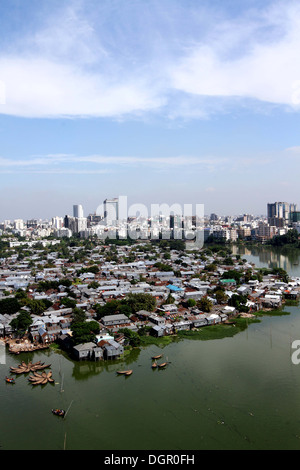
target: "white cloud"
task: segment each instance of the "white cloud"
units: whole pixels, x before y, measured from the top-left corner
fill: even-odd
[[[265,12],[257,22],[252,22],[246,29],[247,33],[240,27],[245,25],[245,19],[236,30],[234,23],[230,32],[225,27],[220,29],[219,44],[204,42],[194,45],[178,63],[170,65],[170,74],[174,88],[189,94],[216,97],[238,97],[263,101],[269,103],[287,105],[296,108],[300,101],[296,99],[300,93],[300,63],[299,59],[300,41],[300,6],[291,2],[283,8],[282,4]],[[261,30],[271,30],[263,36]],[[238,52],[233,53],[233,48],[238,48]]]
[[[161,113],[169,118],[204,118],[212,112],[222,112],[234,100],[234,105],[240,105],[239,100],[252,100],[275,105],[282,105],[294,110],[300,109],[300,6],[293,1],[274,3],[272,7],[259,10],[231,19],[213,10],[206,12],[198,7],[184,9],[179,1],[172,12],[160,2],[153,1],[153,8],[142,9],[138,3],[103,2],[95,11],[95,18],[82,1],[73,0],[45,19],[38,29],[20,38],[14,38],[8,50],[0,51],[0,78],[6,89],[6,99],[0,110],[3,114],[26,117],[100,117],[121,118],[127,115],[143,116],[147,113]],[[128,18],[118,16],[118,5],[132,13]],[[205,18],[212,23],[205,27]],[[134,8],[139,14],[133,15]]]

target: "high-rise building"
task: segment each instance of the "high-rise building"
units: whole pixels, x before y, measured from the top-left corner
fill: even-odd
[[[82,218],[84,217],[83,213],[83,209],[82,205],[73,205],[73,217],[78,218]]]
[[[285,202],[276,202],[274,203],[268,203],[267,206],[267,213],[268,221],[274,218],[276,218],[283,219],[284,223],[289,223],[290,219],[290,214],[297,211],[297,206],[296,204],[292,204]]]
[[[62,228],[63,226],[64,219],[61,217],[57,217],[57,216],[52,218],[52,224],[53,228],[58,229]]]
[[[24,223],[23,219],[15,219],[14,222],[14,228],[17,230],[23,230],[24,228]]]
[[[106,199],[103,204],[104,204],[104,218],[107,226],[108,225],[116,225],[119,219],[119,202],[118,198],[113,198],[111,199]]]

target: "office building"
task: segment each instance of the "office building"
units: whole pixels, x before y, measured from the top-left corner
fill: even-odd
[[[83,209],[82,205],[73,205],[73,217],[78,218],[82,218],[84,217],[83,213]]]
[[[112,199],[106,199],[103,204],[104,204],[104,218],[107,226],[108,225],[116,225],[119,219],[119,202],[118,198],[114,198]]]

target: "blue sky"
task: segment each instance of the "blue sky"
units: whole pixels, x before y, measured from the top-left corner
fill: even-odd
[[[267,203],[281,200],[300,204],[298,187],[300,150],[299,134],[300,114],[300,5],[296,1],[144,0],[38,0],[12,0],[0,4],[0,179],[0,221],[5,219],[61,216],[72,213],[72,204],[83,204],[85,214],[94,212],[106,197],[128,196],[129,203],[204,204],[205,213],[232,214],[248,213],[264,214]]]

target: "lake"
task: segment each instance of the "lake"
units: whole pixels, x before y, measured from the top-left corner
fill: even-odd
[[[0,399],[1,406],[0,445],[3,450],[140,450],[243,450],[300,449],[300,365],[292,363],[292,342],[300,339],[300,312],[297,306],[284,307],[288,315],[263,317],[260,323],[249,324],[248,328],[232,337],[216,340],[183,339],[161,348],[155,345],[135,350],[123,361],[105,363],[83,362],[73,362],[62,354],[51,351],[15,356],[6,354],[4,364],[0,364]],[[240,249],[241,257],[253,262],[258,266],[270,266],[273,262],[285,269],[292,275],[300,277],[299,254],[290,255],[263,248]],[[7,384],[4,379],[9,373],[9,367],[18,365],[22,360],[49,363],[56,383],[33,387],[25,375],[17,376],[15,384]],[[165,370],[151,370],[151,356],[160,353],[171,362]],[[63,408],[69,411],[65,419],[55,416],[51,412],[51,408]],[[116,371],[122,368],[133,368],[133,375],[126,377],[117,375]]]

